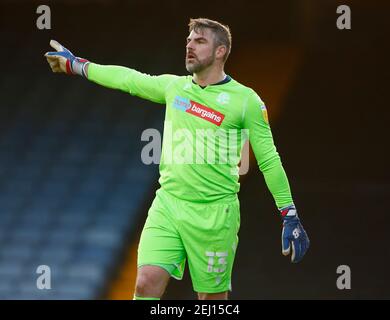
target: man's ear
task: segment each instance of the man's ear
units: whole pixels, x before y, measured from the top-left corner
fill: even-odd
[[[221,45],[217,47],[216,52],[216,58],[219,59],[223,60],[224,57],[227,51],[227,49],[225,45]]]

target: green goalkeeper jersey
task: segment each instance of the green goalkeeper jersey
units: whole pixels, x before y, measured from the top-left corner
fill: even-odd
[[[192,76],[183,76],[169,75],[151,76],[132,69],[119,66],[106,66],[90,63],[88,69],[88,79],[103,86],[121,90],[131,94],[166,106],[162,151],[160,163],[160,184],[162,189],[179,199],[202,203],[217,201],[228,201],[237,196],[239,189],[239,177],[238,166],[244,141],[249,139],[260,169],[264,176],[267,185],[279,208],[289,205],[293,203],[288,180],[275,147],[264,103],[253,90],[228,77],[225,81],[202,88],[194,82]]]

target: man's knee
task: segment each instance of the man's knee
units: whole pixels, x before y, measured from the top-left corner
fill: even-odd
[[[159,267],[155,266],[143,266],[138,269],[135,290],[135,295],[142,297],[151,297],[160,298],[164,292],[170,276],[165,270]]]
[[[135,291],[137,296],[146,297],[150,296],[154,296],[158,297],[154,291],[156,291],[157,290],[152,290],[154,286],[153,285],[153,277],[152,277],[147,274],[143,274],[137,276]]]
[[[227,300],[228,298],[228,291],[224,291],[226,292],[216,293],[198,293],[198,299],[201,300]]]

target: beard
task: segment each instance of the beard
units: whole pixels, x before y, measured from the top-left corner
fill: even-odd
[[[206,58],[202,60],[198,60],[197,58],[193,58],[191,63],[186,59],[185,64],[186,62],[186,68],[189,73],[198,73],[204,70],[213,64],[215,60],[215,53],[213,53],[213,54]]]

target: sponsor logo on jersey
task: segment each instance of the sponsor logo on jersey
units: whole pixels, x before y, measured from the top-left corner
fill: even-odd
[[[191,100],[187,98],[179,97],[181,96],[176,96],[174,100],[173,105],[176,109],[186,112],[203,119],[212,123],[219,127],[224,119],[225,115],[219,112],[201,104]]]
[[[176,96],[174,101],[173,106],[177,109],[184,111],[185,111],[191,107],[191,104],[189,99],[178,96]]]

